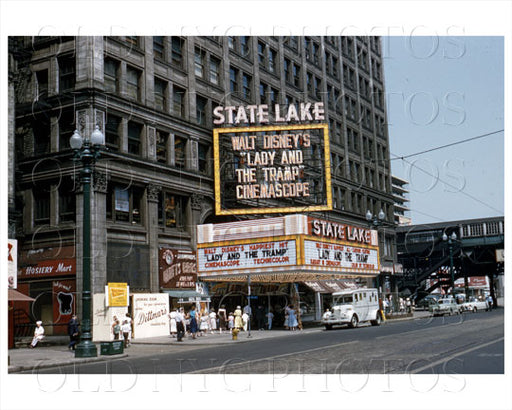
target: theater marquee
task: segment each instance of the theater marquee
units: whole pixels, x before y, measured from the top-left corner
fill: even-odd
[[[326,124],[260,126],[214,129],[214,139],[215,207],[217,215],[256,214],[326,211],[332,209],[332,199],[330,165],[330,154],[328,128]]]

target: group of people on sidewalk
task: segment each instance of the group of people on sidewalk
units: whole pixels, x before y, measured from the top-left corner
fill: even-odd
[[[131,343],[132,331],[132,320],[130,314],[126,313],[122,321],[114,315],[113,322],[111,327],[111,331],[115,340],[121,340],[121,336],[124,343],[124,347],[129,347]]]
[[[176,308],[169,313],[169,325],[171,337],[176,337],[178,341],[182,341],[183,337],[186,335],[194,339],[199,336],[203,336],[209,334],[228,332],[232,334],[235,329],[238,331],[248,331],[252,319],[254,319],[255,329],[262,330],[272,330],[274,314],[270,309],[266,314],[262,304],[257,307],[253,316],[251,307],[247,305],[242,308],[239,304],[234,311],[228,311],[225,305],[221,305],[217,311],[204,308],[198,311],[193,304],[186,313],[183,307]],[[284,328],[291,330],[296,330],[299,326],[295,309],[291,305],[285,307],[285,315]]]
[[[68,323],[67,329],[70,340],[68,347],[69,350],[75,350],[76,346],[79,342],[79,337],[80,333],[79,328],[80,324],[76,315],[73,315]],[[36,322],[36,329],[35,327],[33,338],[29,345],[30,348],[35,348],[41,340],[42,341],[45,337],[45,332],[41,319]]]

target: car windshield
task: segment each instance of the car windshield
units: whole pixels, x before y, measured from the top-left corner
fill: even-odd
[[[335,304],[341,305],[346,304],[352,304],[353,302],[353,296],[351,295],[343,295],[345,296],[340,296],[335,299]]]

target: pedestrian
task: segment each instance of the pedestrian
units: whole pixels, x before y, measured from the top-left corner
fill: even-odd
[[[225,305],[220,305],[222,306],[218,309],[218,313],[217,313],[219,321],[219,332],[222,333],[222,330],[226,330],[227,326],[227,321]]]
[[[124,344],[125,349],[128,345],[129,347],[130,343],[131,326],[127,319],[124,319],[122,324],[121,326],[121,330],[123,334]]]
[[[235,317],[233,312],[229,312],[228,319],[228,329],[231,334],[232,332],[232,331],[235,326]]]
[[[234,328],[241,329],[243,328],[242,313],[241,307],[239,306],[238,305],[234,313]]]
[[[250,318],[249,314],[248,313],[244,311],[242,315],[243,330],[246,331],[247,331]]]
[[[184,309],[179,307],[179,311],[177,308],[175,318],[176,322],[177,334],[177,340],[178,342],[182,342],[183,337],[185,333],[184,321],[185,321],[184,313]]]
[[[486,299],[486,301],[488,305],[488,309],[492,309],[493,307],[493,299],[491,295],[489,294]]]
[[[288,312],[288,324],[289,330],[295,331],[297,326],[298,326],[298,322],[295,313],[295,311],[292,305],[290,305]]]
[[[190,319],[190,332],[192,336],[193,339],[196,339],[196,335],[198,331],[197,316],[196,308],[193,304],[188,314],[188,318]]]
[[[42,325],[42,321],[38,320],[40,321],[36,321],[36,327],[34,331],[34,335],[30,345],[30,348],[35,348],[38,342],[42,340],[45,336],[44,335],[44,329]]]
[[[273,310],[268,310],[270,311],[266,314],[267,318],[268,330],[271,330],[272,326],[272,323],[274,315],[272,311]]]
[[[213,308],[209,315],[210,326],[210,330],[213,335],[214,332],[217,328],[217,316]]]
[[[204,310],[202,310],[200,314],[199,322],[200,324],[200,335],[202,336],[207,333],[208,333],[209,327],[209,318],[208,313]]]
[[[128,322],[129,328],[129,333],[128,340],[129,344],[131,344],[131,340],[132,336],[133,327],[131,315],[127,312],[125,316],[125,320]]]
[[[407,313],[412,313],[412,306],[410,298],[408,298],[407,297],[406,302]]]
[[[258,306],[255,313],[255,317],[258,330],[264,330],[265,312],[265,311],[262,305],[258,305]]]
[[[112,327],[112,331],[114,336],[114,340],[119,340],[120,338],[121,330],[121,326],[119,320],[116,319],[113,324]]]
[[[284,308],[285,313],[284,326],[285,329],[289,329],[289,311],[290,309],[288,305]]]
[[[177,332],[177,324],[176,319],[177,311],[174,310],[169,313],[169,319],[170,333],[171,337],[175,337]]]
[[[69,350],[75,350],[79,339],[79,324],[76,315],[73,315],[68,323],[68,333],[70,340],[68,347]]]

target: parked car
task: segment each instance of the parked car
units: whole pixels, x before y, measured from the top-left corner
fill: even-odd
[[[436,302],[440,297],[441,299],[441,295],[427,295],[422,299],[417,302],[416,301],[416,305],[415,309],[418,310],[428,310],[431,303]]]
[[[431,312],[434,316],[447,314],[449,315],[456,314],[460,314],[462,310],[461,305],[457,305],[453,297],[445,297],[447,298],[442,298],[430,304],[429,308],[429,312]]]
[[[489,310],[489,306],[487,302],[485,301],[480,300],[475,297],[470,297],[468,301],[464,302],[462,305],[464,311],[470,311],[474,313],[475,313],[479,310],[483,310],[487,311]]]

